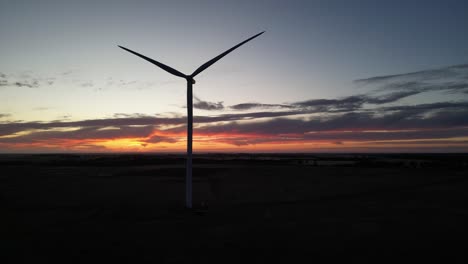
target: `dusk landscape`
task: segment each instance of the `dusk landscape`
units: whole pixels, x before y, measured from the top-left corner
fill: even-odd
[[[53,262],[70,263],[201,263],[353,261],[376,263],[397,261],[459,263],[467,261],[468,180],[468,34],[468,3],[464,1],[55,1],[0,1],[0,256],[9,263]]]

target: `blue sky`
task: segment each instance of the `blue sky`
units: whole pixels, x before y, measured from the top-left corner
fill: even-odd
[[[317,99],[338,99],[379,90],[377,83],[358,83],[359,79],[437,69],[466,64],[468,60],[468,35],[465,30],[468,23],[468,2],[463,1],[186,1],[11,1],[0,0],[0,71],[5,77],[0,87],[0,94],[3,102],[0,109],[4,122],[31,122],[72,121],[113,118],[120,114],[174,116],[185,115],[185,82],[118,48],[122,45],[165,63],[185,73],[190,73],[200,65],[235,44],[265,29],[265,34],[230,54],[197,77],[194,93],[202,101],[218,103],[223,101],[224,109],[212,110],[195,109],[195,115],[218,115],[237,112],[227,106],[245,103],[288,104]],[[426,90],[390,103],[388,105],[411,105],[466,100],[466,93],[452,93],[439,90]]]

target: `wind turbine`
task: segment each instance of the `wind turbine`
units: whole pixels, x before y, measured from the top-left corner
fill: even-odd
[[[179,77],[186,79],[187,83],[187,152],[186,175],[186,208],[192,208],[192,151],[193,117],[193,98],[192,87],[195,82],[194,77],[231,52],[249,41],[257,37],[265,32],[265,30],[251,37],[229,49],[222,53],[216,57],[208,61],[195,70],[192,74],[188,75],[182,73],[164,64],[131,50],[124,47],[120,46],[119,47],[154,64],[159,67],[168,72]]]

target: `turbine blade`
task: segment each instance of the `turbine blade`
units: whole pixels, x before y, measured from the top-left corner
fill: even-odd
[[[234,50],[251,40],[257,37],[265,32],[265,31],[262,32],[257,34],[242,42],[231,48],[214,58],[207,62],[202,65],[192,73],[191,77],[194,77],[203,71],[222,58]]]
[[[186,75],[164,64],[152,59],[145,56],[136,52],[121,46],[117,46],[129,52],[146,60],[152,63],[166,71],[172,74],[180,77],[184,78],[188,77]]]

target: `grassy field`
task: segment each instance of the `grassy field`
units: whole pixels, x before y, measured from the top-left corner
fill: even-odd
[[[127,263],[238,263],[242,261],[268,262],[275,261],[312,262],[318,260],[336,260],[369,262],[433,260],[452,263],[466,261],[468,210],[468,172],[466,155],[387,156],[383,155],[363,156],[213,155],[197,156],[194,163],[194,210],[184,210],[184,161],[182,156],[141,156],[133,155],[111,156],[12,155],[0,157],[1,253],[8,263],[30,263],[40,261],[70,263],[110,262]]]

